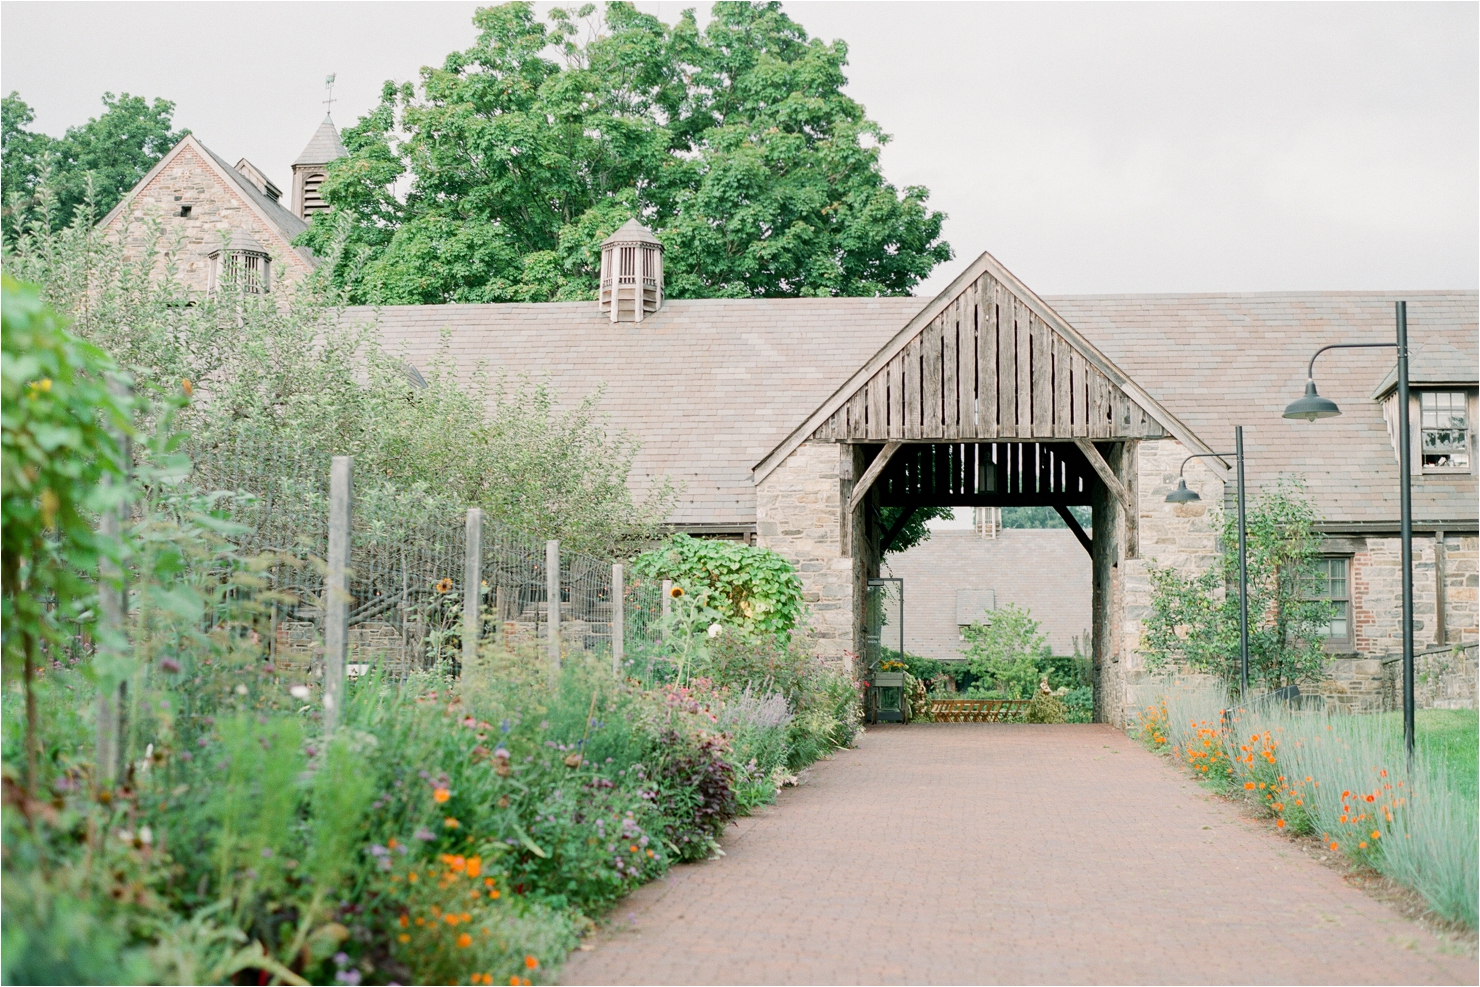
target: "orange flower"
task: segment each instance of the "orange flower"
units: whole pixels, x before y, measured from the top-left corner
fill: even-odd
[[[399,916],[399,924],[401,928],[406,928],[409,924],[409,918],[407,914],[404,913]]]
[[[408,873],[407,877],[408,881],[413,883],[417,882],[419,878],[417,873],[413,871],[413,872]]]
[[[410,937],[407,933],[402,933],[397,936],[398,941],[404,944],[410,942]]]
[[[448,789],[440,787],[434,790],[433,797],[435,802],[439,803],[444,803],[450,799],[450,793]]]
[[[452,829],[459,828],[460,824],[456,818],[452,817],[446,817],[444,820],[444,827]]]
[[[467,859],[466,864],[466,873],[469,878],[476,878],[481,871],[481,857],[474,856]]]
[[[1329,845],[1329,850],[1335,851],[1339,849],[1338,843],[1333,841]]]
[[[438,593],[447,593],[453,589],[453,583],[450,578],[444,577],[436,584],[435,588]]]
[[[186,396],[189,397],[193,395],[193,387],[192,382],[188,379],[182,379],[181,382],[182,388]]]
[[[532,955],[526,955],[524,962],[526,967],[531,970],[538,968],[540,962]]]
[[[509,979],[509,984],[513,987],[518,987],[520,980],[519,976],[511,976]]]
[[[500,896],[500,891],[495,888],[495,889],[489,891],[488,895],[490,899],[498,899]]]
[[[1370,803],[1375,801],[1375,796],[1371,795],[1364,796],[1366,801]]]
[[[467,933],[461,933],[456,940],[456,945],[460,948],[466,948],[472,945],[472,937]]]
[[[1277,828],[1284,828],[1285,824],[1285,820],[1279,819],[1276,823]]]
[[[1380,832],[1374,829],[1371,833],[1371,839],[1375,840],[1380,838]]]
[[[1359,849],[1366,849],[1368,845],[1364,840],[1358,844]]]

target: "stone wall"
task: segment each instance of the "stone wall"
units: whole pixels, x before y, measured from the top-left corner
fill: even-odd
[[[250,233],[270,256],[273,285],[294,281],[311,270],[310,263],[295,251],[284,247],[282,237],[247,204],[237,187],[208,164],[194,146],[187,144],[114,215],[107,228],[123,237],[126,256],[135,261],[152,245],[150,224],[158,224],[162,239],[158,246],[173,252],[180,282],[203,293],[209,286],[209,254],[221,246],[222,239],[235,229]],[[192,207],[189,218],[179,216],[183,204]]]
[[[1415,655],[1415,708],[1466,709],[1480,708],[1480,697],[1476,694],[1480,683],[1480,663],[1477,659],[1477,645],[1455,645],[1451,649]],[[1402,708],[1403,696],[1401,654],[1381,660],[1381,679],[1384,709],[1394,710]]]
[[[842,542],[842,482],[838,444],[810,441],[801,445],[757,486],[757,544],[776,551],[797,568],[803,585],[804,599],[810,611],[809,626],[816,639],[818,654],[838,659],[846,652],[855,651],[853,598],[854,560],[844,554]]]
[[[1470,534],[1444,536],[1443,564],[1445,641],[1437,640],[1438,571],[1435,535],[1415,534],[1413,542],[1414,564],[1413,578],[1416,651],[1456,643],[1468,643],[1480,640],[1480,539]],[[1361,655],[1388,655],[1402,651],[1401,542],[1397,536],[1369,536],[1352,540],[1352,585],[1355,652]]]
[[[1209,509],[1224,502],[1224,484],[1212,470],[1199,459],[1187,464],[1184,475],[1189,488],[1199,494],[1201,501],[1169,505],[1165,498],[1177,485],[1179,470],[1189,451],[1176,439],[1140,441],[1135,454],[1135,474],[1139,529],[1139,557],[1119,560],[1122,584],[1122,608],[1119,619],[1119,651],[1111,656],[1124,665],[1119,714],[1106,709],[1105,720],[1122,725],[1133,722],[1142,684],[1150,680],[1139,645],[1152,598],[1149,567],[1173,567],[1190,576],[1205,571],[1217,562],[1217,531]]]

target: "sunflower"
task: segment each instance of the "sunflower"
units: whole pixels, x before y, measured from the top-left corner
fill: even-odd
[[[444,577],[436,583],[435,588],[438,593],[446,593],[451,591],[453,587],[453,581],[448,577]]]
[[[670,596],[673,598],[680,598],[684,596],[685,592],[681,586],[673,586],[670,591]]]

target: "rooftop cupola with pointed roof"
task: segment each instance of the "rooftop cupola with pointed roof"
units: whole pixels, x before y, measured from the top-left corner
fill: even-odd
[[[323,121],[293,165],[293,211],[300,218],[306,221],[310,220],[313,213],[324,211],[329,208],[319,195],[319,189],[325,177],[328,164],[348,153],[341,141],[337,129],[327,114]]]
[[[663,302],[663,248],[652,232],[635,219],[631,219],[602,243],[599,302],[602,312],[608,313],[612,322],[639,322],[660,309]]]

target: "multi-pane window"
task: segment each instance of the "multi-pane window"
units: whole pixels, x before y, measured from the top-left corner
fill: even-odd
[[[1315,561],[1305,595],[1309,599],[1330,601],[1332,608],[1331,620],[1321,631],[1321,636],[1334,645],[1349,644],[1351,640],[1350,589],[1350,560],[1345,557],[1326,557]]]
[[[1461,391],[1425,391],[1420,393],[1421,437],[1422,466],[1426,470],[1468,470],[1470,466],[1467,394]]]

